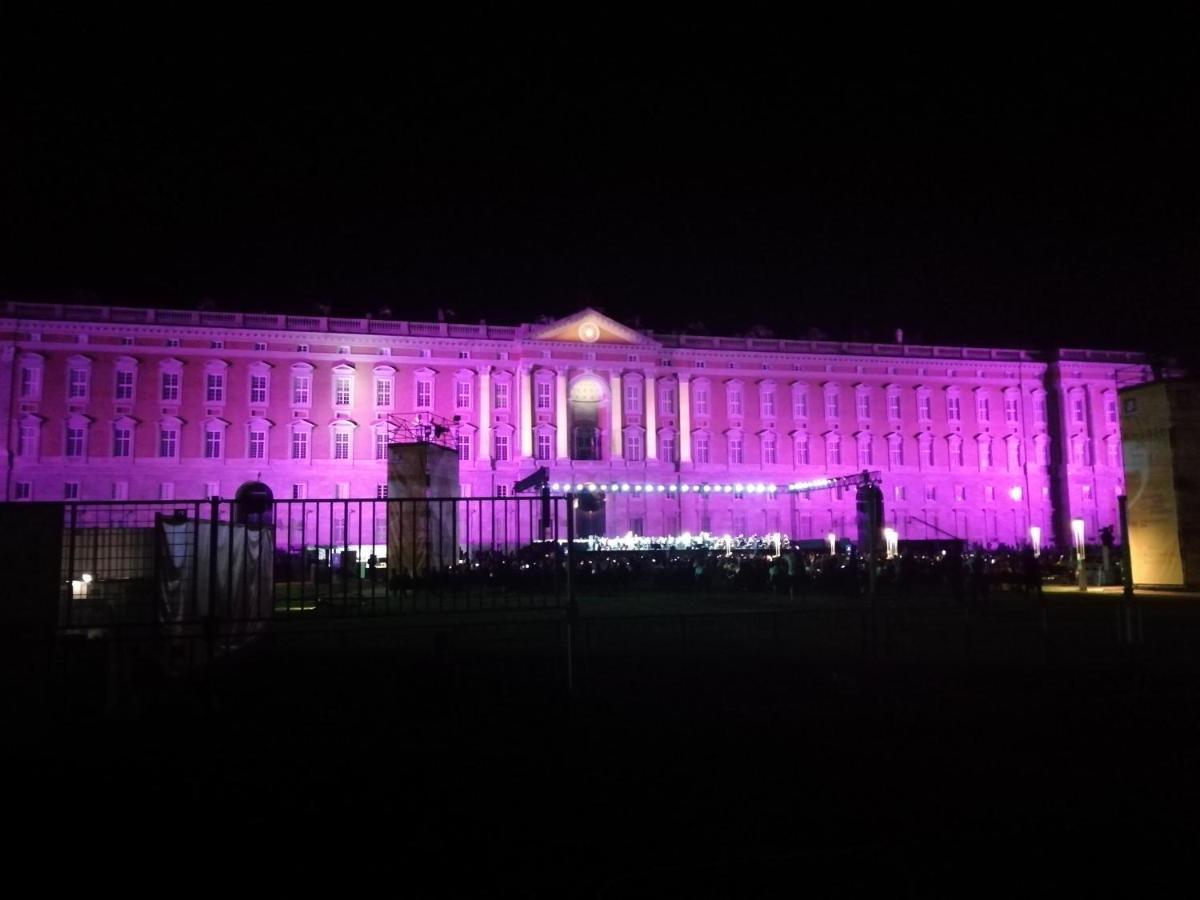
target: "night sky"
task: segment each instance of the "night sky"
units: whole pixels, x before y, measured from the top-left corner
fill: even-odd
[[[888,339],[898,326],[913,340],[996,345],[1121,347],[1192,356],[1200,278],[1198,75],[1193,30],[1163,27],[1157,33],[1013,30],[976,23],[959,35],[894,32],[833,42],[817,31],[789,32],[772,48],[751,40],[693,43],[688,32],[637,48],[560,36],[489,52],[470,44],[424,52],[410,36],[365,47],[354,40],[129,42],[127,46],[21,43],[6,58],[0,177],[0,290],[8,297],[245,310],[362,314],[389,309],[396,318],[524,322],[593,305],[632,325],[737,334],[759,324],[779,335]]]

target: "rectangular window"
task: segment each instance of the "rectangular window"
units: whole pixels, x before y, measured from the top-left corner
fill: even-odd
[[[455,408],[462,410],[471,409],[472,389],[472,384],[468,381],[457,381],[455,385]]]
[[[131,435],[131,429],[123,427],[114,427],[113,453],[113,457],[126,458],[131,456],[131,448],[132,444]]]
[[[631,430],[625,433],[625,456],[628,461],[638,462],[644,459],[642,438],[640,433],[636,431]]]
[[[675,393],[674,388],[670,386],[665,386],[661,392],[661,400],[662,412],[667,415],[676,415]]]
[[[744,450],[743,439],[739,436],[731,436],[728,441],[729,464],[742,464],[744,460]]]
[[[642,384],[638,381],[628,381],[624,386],[624,390],[625,410],[627,414],[633,414],[640,415],[642,411]]]
[[[730,416],[741,416],[743,411],[742,398],[742,394],[740,386],[731,386],[728,391],[728,411]]]
[[[977,418],[979,422],[990,422],[990,402],[988,396],[977,396]]]
[[[1092,486],[1086,484],[1081,486],[1081,496],[1083,500],[1088,501],[1092,500]]]
[[[950,452],[952,464],[957,467],[962,467],[964,464],[964,455],[963,444],[961,440],[955,440],[950,443]]]
[[[335,431],[334,438],[334,460],[346,460],[350,458],[350,433],[343,430]]]
[[[827,444],[827,465],[841,465],[841,454],[840,441],[831,438]]]
[[[697,386],[694,397],[695,401],[695,409],[698,416],[709,416],[709,392],[707,386]]]
[[[389,378],[380,378],[375,380],[375,399],[376,407],[381,408],[391,408],[393,404],[393,381]]]
[[[248,449],[247,455],[249,459],[265,459],[266,455],[266,432],[259,430],[253,430],[249,432]]]
[[[995,498],[995,490],[993,485],[986,485],[984,488],[984,493],[985,501],[990,502],[994,502]]]
[[[1118,416],[1117,403],[1115,398],[1109,397],[1105,399],[1105,417],[1108,425],[1118,425]]]
[[[86,399],[88,395],[88,390],[89,370],[85,368],[71,368],[69,374],[69,388],[68,395],[69,399]]]
[[[77,458],[84,456],[85,438],[85,430],[81,428],[71,428],[69,427],[66,432],[66,436],[65,455],[69,458]]]
[[[932,439],[927,439],[920,442],[921,463],[922,467],[927,469],[934,467],[934,451]]]
[[[251,375],[250,380],[250,403],[259,405],[266,404],[267,400],[267,377],[264,375]]]
[[[869,394],[860,391],[857,395],[857,412],[859,420],[869,420],[871,415],[871,407]]]
[[[694,448],[694,452],[695,462],[699,464],[706,464],[710,462],[710,441],[708,435],[697,435],[695,439]]]
[[[180,373],[176,372],[163,372],[161,376],[161,398],[163,402],[178,402],[180,397]]]
[[[669,462],[675,462],[676,456],[676,441],[673,434],[668,434],[661,437],[659,449],[659,458],[664,461]]]
[[[761,444],[762,456],[762,461],[764,465],[773,465],[777,463],[776,444],[774,437],[764,437]]]
[[[494,387],[495,407],[496,410],[507,410],[509,407],[509,384],[506,382],[497,382]]]
[[[954,497],[956,502],[961,503],[966,503],[966,487],[962,485],[956,485],[954,488]]]
[[[133,396],[134,382],[134,372],[127,370],[120,370],[116,372],[115,391],[115,399],[118,401],[125,401],[132,400]]]
[[[536,407],[538,411],[550,411],[553,407],[553,384],[547,381],[539,381],[536,385]]]
[[[14,499],[19,500],[30,500],[32,497],[32,483],[28,481],[19,481],[15,483]]]
[[[291,489],[291,499],[296,500],[302,500],[306,498],[307,492],[305,483],[293,483]]]
[[[221,403],[224,399],[224,375],[221,373],[208,373],[206,376],[206,402],[211,403]]]
[[[172,459],[177,457],[178,449],[178,430],[167,428],[161,428],[159,434],[159,458],[165,458]]]
[[[40,427],[37,425],[22,425],[19,430],[18,435],[18,455],[22,457],[33,457],[38,454],[40,433]]]
[[[951,395],[947,399],[947,419],[952,422],[957,422],[961,421],[961,402],[959,397]],[[928,419],[928,416],[922,417]]]
[[[509,461],[509,439],[508,435],[496,434],[494,437],[494,459],[500,462]]]
[[[889,453],[890,465],[893,467],[900,467],[904,465],[903,441],[899,439],[893,439],[889,445]]]
[[[347,407],[351,406],[352,400],[352,376],[344,375],[339,375],[335,377],[334,388],[334,405],[337,407]]]
[[[23,367],[21,370],[21,380],[20,395],[21,399],[32,400],[40,398],[41,372],[40,368],[32,367]]]
[[[219,498],[220,494],[218,482],[207,482],[205,488],[205,499]]]
[[[378,431],[375,435],[375,460],[386,460],[388,456],[389,437],[386,431]]]
[[[1038,394],[1033,397],[1033,410],[1035,423],[1039,425],[1045,425],[1046,419],[1046,401],[1044,395]]]
[[[292,383],[292,404],[295,406],[308,406],[310,402],[310,396],[311,380],[310,376],[304,375],[293,376]]]
[[[927,422],[932,420],[932,406],[931,397],[927,394],[922,393],[918,395],[918,420]]]
[[[1120,459],[1120,447],[1118,443],[1115,439],[1109,439],[1106,444],[1107,460],[1108,467],[1119,468],[1121,464]]]
[[[775,393],[774,389],[770,389],[763,392],[761,398],[761,413],[763,418],[773,418],[775,415]]]
[[[901,398],[899,394],[893,393],[888,396],[888,414],[891,421],[901,421],[902,415]]]
[[[1086,420],[1085,403],[1083,397],[1072,397],[1071,405],[1072,411],[1072,421],[1076,424],[1084,424]]]
[[[840,413],[838,393],[831,391],[825,393],[825,410],[827,419],[837,419]]]
[[[979,461],[981,469],[988,469],[992,468],[993,462],[992,446],[990,441],[984,440],[979,442]]]
[[[873,465],[872,443],[869,437],[858,440],[858,464],[861,466],[868,466]]]
[[[217,429],[206,429],[205,433],[204,454],[204,458],[209,459],[220,459],[222,451],[222,432]]]
[[[159,499],[165,501],[170,501],[175,499],[175,484],[171,482],[160,483],[159,492]]]
[[[551,461],[553,452],[553,436],[548,433],[538,433],[536,437],[536,457],[538,461]]]
[[[267,351],[268,347],[267,343],[263,342],[255,342],[254,347],[254,351]]]
[[[1006,395],[1005,400],[1005,418],[1007,423],[1012,424],[1017,424],[1019,417],[1019,405],[1018,398],[1013,395]]]
[[[308,442],[309,436],[307,431],[296,430],[292,432],[291,449],[291,459],[308,459]]]
[[[77,500],[80,496],[80,486],[79,482],[65,482],[64,487],[63,496],[65,500]]]
[[[459,434],[456,439],[459,461],[469,461],[471,458],[471,439],[469,434]]]
[[[376,484],[376,490],[375,495],[376,499],[388,499],[388,486],[386,483]]]
[[[795,446],[795,461],[797,465],[804,466],[810,465],[810,450],[809,443],[807,438],[796,439]]]
[[[906,490],[904,486],[898,485],[894,487],[894,500],[899,501],[904,501],[906,498]]]
[[[800,391],[793,394],[794,417],[798,419],[807,419],[808,415],[808,396],[807,391]]]
[[[936,487],[932,485],[925,485],[925,500],[928,502],[932,502],[936,501]]]
[[[429,409],[432,405],[432,382],[425,380],[421,380],[416,383],[416,409]]]

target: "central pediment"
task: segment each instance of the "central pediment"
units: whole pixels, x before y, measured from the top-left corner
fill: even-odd
[[[543,341],[558,341],[582,344],[654,344],[650,338],[591,308],[587,308],[571,316],[548,323],[530,327],[529,339]]]

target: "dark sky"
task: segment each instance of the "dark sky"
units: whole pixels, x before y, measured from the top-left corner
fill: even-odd
[[[638,48],[559,38],[483,50],[474,45],[421,52],[413,40],[362,45],[355,40],[96,44],[85,37],[48,55],[36,40],[6,58],[0,161],[0,290],[10,297],[92,297],[98,302],[298,311],[324,304],[347,316],[390,307],[395,317],[432,318],[439,306],[463,321],[517,322],[593,304],[624,320],[667,331],[702,321],[712,333],[739,333],[758,323],[787,336],[818,327],[836,337],[889,338],[896,326],[932,342],[1116,346],[1187,354],[1200,323],[1196,300],[1200,281],[1200,95],[1193,29],[1040,32],[975,23],[956,35],[903,30],[833,42],[817,31],[788,32],[781,41],[692,44],[687,33]]]

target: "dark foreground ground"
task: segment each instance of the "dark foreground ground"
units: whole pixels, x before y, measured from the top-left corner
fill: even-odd
[[[549,622],[518,642],[436,629],[335,639],[328,634],[263,641],[216,668],[214,708],[203,680],[164,686],[110,717],[61,713],[44,733],[32,728],[9,734],[8,847],[48,849],[60,873],[136,882],[152,866],[165,866],[179,885],[230,878],[244,870],[274,886],[331,879],[339,893],[367,888],[404,896],[850,896],[875,891],[894,896],[966,896],[996,892],[1146,891],[1177,873],[1188,879],[1200,809],[1200,671],[1177,649],[1166,662],[1149,653],[1097,660],[1063,654],[1038,664],[958,660],[868,662],[765,650],[629,642],[596,647],[580,666],[576,700],[566,702],[557,625]]]

